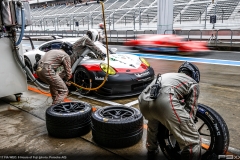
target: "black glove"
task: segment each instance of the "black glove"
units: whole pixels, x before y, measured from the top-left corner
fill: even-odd
[[[106,54],[102,53],[104,54],[99,54],[98,57],[98,59],[103,60],[105,60],[106,56]]]
[[[38,63],[34,63],[33,68],[34,71],[36,71],[38,66]]]
[[[159,152],[159,149],[157,149],[153,151],[148,151],[147,156],[147,160],[155,160],[156,159]]]
[[[41,55],[40,54],[36,54],[35,57],[36,63],[34,63],[33,68],[34,71],[36,71],[38,67],[38,63],[41,58]]]

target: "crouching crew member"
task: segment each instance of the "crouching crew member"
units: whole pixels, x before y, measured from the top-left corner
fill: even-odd
[[[63,82],[69,80],[72,76],[71,65],[70,56],[73,52],[68,48],[68,44],[64,42],[61,46],[59,50],[54,49],[47,52],[45,54],[39,61],[38,64],[38,69],[37,67],[36,73],[40,79],[41,80],[47,84],[50,85],[50,92],[52,96],[53,101],[52,104],[55,104],[63,102],[64,98],[68,95],[68,89],[66,85],[67,82]],[[64,72],[64,77],[61,78],[57,71],[57,70],[62,67]]]
[[[148,121],[147,138],[146,146],[148,150],[148,156],[153,157],[158,151],[158,144],[157,140],[158,128],[159,123],[163,124],[173,135],[176,139],[179,144],[181,151],[181,159],[184,160],[190,159],[195,160],[201,159],[201,141],[200,136],[194,122],[194,119],[196,115],[199,93],[199,89],[200,73],[198,69],[194,64],[188,62],[184,62],[180,67],[178,73],[169,73],[163,74],[156,79],[142,92],[138,98],[139,102],[139,106],[141,111],[144,116]]]

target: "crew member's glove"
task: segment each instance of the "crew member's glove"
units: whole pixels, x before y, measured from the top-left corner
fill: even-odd
[[[71,86],[71,83],[67,81],[65,81],[65,83],[67,86]]]
[[[36,71],[38,67],[38,63],[34,63],[33,68],[34,71]]]
[[[99,54],[98,57],[98,59],[103,60],[105,60],[106,56],[106,54]]]
[[[153,151],[148,151],[147,156],[147,160],[155,160],[156,159],[159,152],[159,149],[157,149]]]

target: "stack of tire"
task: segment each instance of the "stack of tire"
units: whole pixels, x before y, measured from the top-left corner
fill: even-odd
[[[86,134],[90,132],[91,128],[91,120],[92,108],[90,104],[83,102],[64,102],[66,103],[62,103],[50,106],[46,111],[46,125],[48,133],[51,136],[59,138],[69,138],[78,137]]]
[[[121,106],[107,106],[99,109],[92,114],[92,135],[93,139],[96,143],[105,147],[114,148],[119,148],[128,147],[133,145],[137,143],[142,138],[143,132],[143,117],[139,110],[135,108],[131,107]]]

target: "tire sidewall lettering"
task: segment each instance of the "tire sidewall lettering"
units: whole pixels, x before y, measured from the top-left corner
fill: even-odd
[[[198,113],[205,114],[213,125],[213,129],[215,133],[214,136],[221,136],[221,133],[218,126],[217,120],[214,118],[213,119],[213,115],[207,111],[206,111],[201,107],[198,108]]]

